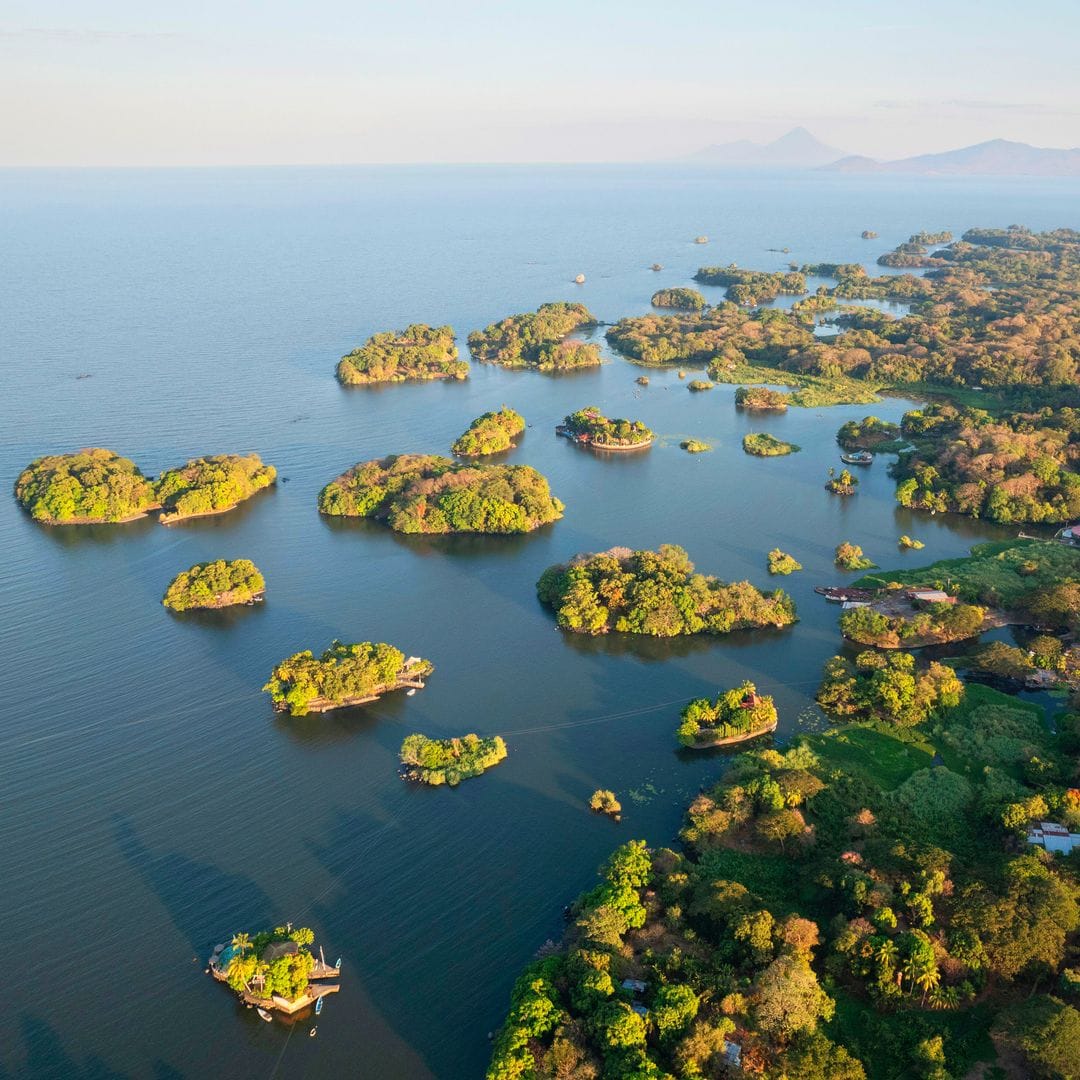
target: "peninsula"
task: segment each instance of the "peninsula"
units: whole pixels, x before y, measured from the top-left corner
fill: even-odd
[[[369,338],[365,344],[342,358],[337,367],[337,377],[343,385],[354,386],[414,380],[453,379],[462,380],[468,377],[469,363],[459,359],[453,327],[448,326],[432,327],[425,324],[411,324],[403,330],[378,333]]]
[[[656,551],[615,548],[599,554],[580,554],[566,564],[558,564],[545,569],[536,586],[541,603],[555,611],[557,626],[573,632],[594,635],[612,632],[668,637],[703,633],[722,634],[736,630],[768,626],[780,628],[796,621],[795,604],[781,589],[765,594],[747,581],[728,584],[697,572],[683,548],[664,544]]]
[[[394,690],[423,688],[425,679],[434,669],[430,661],[417,657],[406,658],[401,651],[385,643],[362,642],[349,644],[336,641],[317,659],[310,650],[297,653],[276,665],[263,691],[270,694],[276,710],[298,716],[364,704]]]
[[[386,523],[396,531],[407,533],[443,534],[452,533],[525,533],[560,519],[564,505],[551,494],[547,480],[531,466],[461,463],[437,455],[395,455],[358,464],[329,484],[319,494],[319,512],[332,516],[371,518]]]

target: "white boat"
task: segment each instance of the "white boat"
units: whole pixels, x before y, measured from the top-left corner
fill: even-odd
[[[315,1014],[320,1015],[322,1011],[324,1002],[324,998],[321,997],[317,999],[315,1007]]]
[[[260,1007],[257,1009],[257,1013],[261,1019],[267,1022],[272,1022],[272,1016],[270,1012]]]
[[[407,690],[406,696],[410,697],[415,695],[417,691],[416,688],[411,688]]]

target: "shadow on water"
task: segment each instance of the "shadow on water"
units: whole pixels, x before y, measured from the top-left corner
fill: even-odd
[[[261,613],[268,609],[267,600],[251,604],[241,604],[215,609],[196,609],[180,612],[167,608],[169,616],[178,623],[198,627],[202,629],[223,631],[232,629],[242,622],[258,617],[256,613]]]
[[[120,854],[161,901],[177,929],[184,935],[195,955],[201,956],[223,935],[238,927],[271,924],[274,917],[274,906],[260,888],[247,878],[225,872],[210,864],[195,861],[177,852],[154,852],[144,846],[130,822],[117,813],[113,817],[115,838]]]
[[[40,532],[59,547],[73,549],[90,544],[103,545],[132,540],[133,537],[145,537],[158,527],[156,512],[130,522],[120,523],[73,525],[55,526],[34,522]]]
[[[406,697],[404,692],[392,692],[376,702],[297,717],[293,717],[283,713],[274,713],[274,728],[295,743],[312,747],[321,747],[347,741],[371,732],[382,723],[400,720],[406,712]]]
[[[84,1064],[79,1064],[66,1051],[57,1032],[45,1021],[31,1014],[22,1014],[20,1024],[22,1040],[26,1056],[25,1065],[14,1074],[0,1069],[0,1080],[5,1080],[16,1075],[30,1080],[125,1080],[128,1074],[119,1073],[95,1056],[88,1057]],[[157,1073],[164,1079],[174,1074],[170,1070]]]
[[[234,527],[248,518],[253,514],[277,492],[278,484],[271,484],[241,502],[232,509],[216,514],[186,518],[162,527],[172,530],[180,530],[198,532],[207,532]]]
[[[612,633],[593,636],[566,631],[557,631],[568,648],[585,655],[626,656],[647,663],[662,663],[670,660],[706,652],[719,647],[750,648],[781,640],[791,628],[764,628],[752,630],[739,630],[723,635],[701,634],[664,638],[626,633]]]

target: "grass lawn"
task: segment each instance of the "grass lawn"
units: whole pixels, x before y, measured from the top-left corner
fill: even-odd
[[[824,762],[865,779],[887,791],[895,789],[918,770],[928,768],[932,763],[934,748],[919,735],[909,729],[896,729],[895,733],[875,725],[861,724],[848,724],[828,731],[810,740],[812,746]]]
[[[770,384],[794,388],[794,392],[788,395],[788,403],[793,406],[812,408],[844,404],[868,404],[880,401],[876,384],[844,377],[830,378],[798,374],[776,368],[745,364],[739,364],[729,368],[721,368],[718,364],[709,368],[710,377],[717,382],[748,385],[759,384]]]
[[[1028,540],[1013,540],[976,545],[967,557],[939,561],[919,568],[893,571],[876,571],[855,581],[854,588],[883,588],[890,582],[912,585],[940,587],[956,592],[964,601],[975,602],[992,594],[997,596],[999,605],[1007,608],[1016,605],[1029,591],[1080,576],[1080,550],[1056,541]]]

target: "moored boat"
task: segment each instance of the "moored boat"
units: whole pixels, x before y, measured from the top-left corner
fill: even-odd
[[[261,1007],[256,1010],[261,1019],[267,1022],[272,1022],[272,1014],[267,1010]]]
[[[864,450],[859,450],[848,453],[841,453],[841,459],[845,464],[854,465],[868,465],[872,464],[874,457],[870,451]]]

